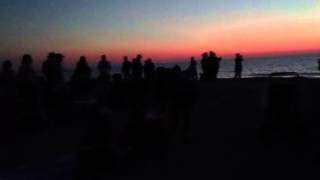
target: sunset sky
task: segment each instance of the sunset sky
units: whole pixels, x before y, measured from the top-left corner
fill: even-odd
[[[320,49],[320,0],[270,0],[266,1],[258,0],[0,0],[0,59],[8,58],[16,59],[24,53],[29,53],[42,60],[50,50],[65,53],[67,61],[76,60],[81,55],[85,55],[94,62],[102,54],[107,54],[112,61],[119,61],[123,55],[133,56],[134,54],[141,53],[146,57],[152,57],[158,60],[165,60],[186,58],[192,55],[198,56],[204,51],[213,50],[222,55],[232,54],[236,52],[251,54],[260,53],[315,50]]]

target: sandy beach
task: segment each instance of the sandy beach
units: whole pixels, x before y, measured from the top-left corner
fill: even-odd
[[[59,105],[51,111],[55,114],[37,126],[38,130],[29,132],[18,130],[6,132],[2,139],[8,141],[2,147],[1,163],[5,179],[15,179],[17,175],[23,179],[31,179],[44,176],[49,179],[59,179],[67,176],[72,177],[77,173],[99,173],[100,177],[120,176],[127,177],[137,176],[141,178],[192,177],[196,178],[205,177],[224,179],[231,179],[243,177],[255,179],[270,179],[280,172],[284,176],[297,179],[299,176],[316,175],[320,147],[318,139],[320,135],[319,130],[318,111],[320,82],[318,79],[292,78],[285,79],[279,78],[254,78],[238,80],[228,79],[213,82],[189,82],[178,85],[168,91],[169,98],[163,101],[140,91],[148,89],[144,83],[126,85],[131,91],[120,106],[105,108],[94,103],[80,104],[73,101]],[[138,106],[143,107],[144,117],[149,109],[157,109],[148,121],[136,121],[132,123],[132,119]]]

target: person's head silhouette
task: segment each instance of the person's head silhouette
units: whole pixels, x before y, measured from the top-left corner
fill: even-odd
[[[192,66],[196,66],[196,62],[195,57],[191,57],[190,64]]]
[[[79,62],[81,64],[86,64],[87,63],[86,58],[85,56],[81,56]]]
[[[12,70],[12,62],[9,60],[7,60],[3,62],[2,67],[2,71],[7,72]]]
[[[50,52],[47,57],[49,59],[55,59],[57,56],[57,54],[53,52]]]
[[[128,57],[126,56],[124,56],[123,59],[124,61],[128,61]]]
[[[152,61],[149,57],[145,62],[146,63],[152,63]]]
[[[55,56],[57,61],[60,63],[63,61],[64,57],[64,55],[60,53],[57,53],[59,54],[55,54],[57,55]]]
[[[22,61],[22,66],[28,67],[32,65],[33,60],[31,55],[29,54],[25,54],[24,56],[23,54]]]
[[[211,51],[209,52],[209,56],[213,57],[217,57],[216,56],[215,52]]]
[[[101,58],[101,60],[106,61],[107,59],[106,55],[102,55]]]
[[[137,55],[137,60],[141,60],[142,59],[142,55],[140,54]]]
[[[202,58],[205,59],[208,57],[208,52],[207,54],[206,52],[202,54]]]

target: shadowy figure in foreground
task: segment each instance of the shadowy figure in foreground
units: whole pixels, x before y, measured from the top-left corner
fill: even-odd
[[[76,68],[72,77],[72,80],[75,81],[86,81],[91,79],[91,69],[88,64],[85,56],[82,56],[78,62],[76,66]]]
[[[201,80],[207,81],[209,78],[208,79],[209,74],[208,63],[208,53],[203,53],[202,55],[201,66],[203,74],[202,72],[201,76]]]
[[[56,54],[52,52],[53,53],[49,53],[46,60],[43,62],[42,67],[42,72],[46,79],[49,83],[50,85],[53,80],[54,78],[54,75],[55,71],[54,73],[55,68],[54,70],[55,65],[56,61],[55,63]]]
[[[133,58],[132,65],[132,74],[133,80],[138,80],[142,79],[143,67],[143,66],[141,62],[142,58],[142,55],[139,54],[134,60]]]
[[[27,54],[23,56],[22,60],[18,73],[18,77],[19,81],[24,82],[31,82],[35,81],[36,75],[34,70],[32,66],[33,60],[31,55]]]
[[[76,68],[72,77],[71,86],[75,100],[79,100],[81,101],[89,98],[90,92],[92,88],[91,79],[92,72],[91,69],[88,64],[85,56],[82,56],[76,66]]]
[[[236,54],[235,63],[235,79],[241,79],[242,77],[242,72],[243,66],[242,64],[243,60],[243,56],[238,53]]]
[[[218,75],[220,67],[220,62],[222,59],[221,57],[217,57],[215,53],[211,51],[209,53],[209,59],[208,57],[209,65],[208,63],[210,74],[210,80],[216,80],[218,77]]]
[[[203,74],[201,79],[205,81],[212,81],[217,79],[220,67],[220,62],[222,58],[218,58],[214,52],[210,51],[209,54],[205,53],[202,55],[202,59],[201,64],[202,64]]]
[[[318,59],[318,69],[320,72],[320,59]]]
[[[12,68],[12,64],[11,61],[7,60],[3,62],[2,67],[1,73],[0,76],[0,81],[3,82],[8,83],[6,82],[11,82],[15,80],[15,73]]]
[[[105,55],[103,55],[102,54],[101,59],[98,64],[99,75],[98,79],[102,81],[106,81],[106,82],[110,81],[111,77],[111,65],[109,61],[107,59]]]
[[[53,52],[51,53],[49,53],[47,57],[47,60],[44,61],[42,65],[42,72],[50,86],[51,87],[53,87],[63,82],[64,81],[62,64],[63,62],[64,56],[61,54],[57,54]]]
[[[56,69],[57,79],[58,83],[60,83],[64,82],[64,71],[63,67],[64,55],[60,53],[59,53],[57,54],[56,55],[56,62],[57,60]]]
[[[43,105],[44,107],[43,100],[44,102],[43,95],[43,89],[42,89],[36,74],[32,66],[33,62],[32,56],[28,54],[23,56],[21,64],[19,70],[17,80],[18,78],[17,94],[17,98],[18,102],[17,103],[18,107],[16,108],[21,111],[17,112],[19,128],[23,129],[23,131],[30,132],[36,132],[41,129],[41,125],[45,122],[43,121],[44,117],[44,112]]]
[[[122,72],[124,80],[129,80],[131,75],[132,63],[129,61],[127,56],[126,55],[123,59],[122,68]]]
[[[153,78],[154,73],[155,69],[155,66],[151,59],[149,59],[145,61],[144,68],[144,78],[147,80],[152,80]]]
[[[197,80],[198,78],[197,67],[197,63],[194,57],[191,57],[190,64],[186,71],[184,72],[187,79],[188,80]]]

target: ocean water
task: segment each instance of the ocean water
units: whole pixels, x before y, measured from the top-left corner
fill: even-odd
[[[243,77],[251,78],[252,77],[264,77],[268,76],[272,73],[289,72],[294,72],[299,73],[300,76],[316,78],[320,78],[320,72],[318,69],[318,59],[320,59],[320,52],[318,53],[306,54],[284,55],[273,56],[257,57],[244,57],[243,68]],[[219,78],[234,78],[234,59],[223,59],[221,62],[219,74]],[[157,67],[162,66],[169,68],[177,64],[183,69],[187,68],[189,64],[189,60],[184,61],[172,61],[168,63],[155,63]],[[115,64],[112,67],[112,73],[121,73],[121,65]],[[70,68],[65,71],[65,75],[67,79],[71,76],[73,70]],[[93,74],[95,77],[99,74],[96,68],[96,65],[90,64],[93,70]],[[201,74],[201,65],[198,59],[198,73]]]

